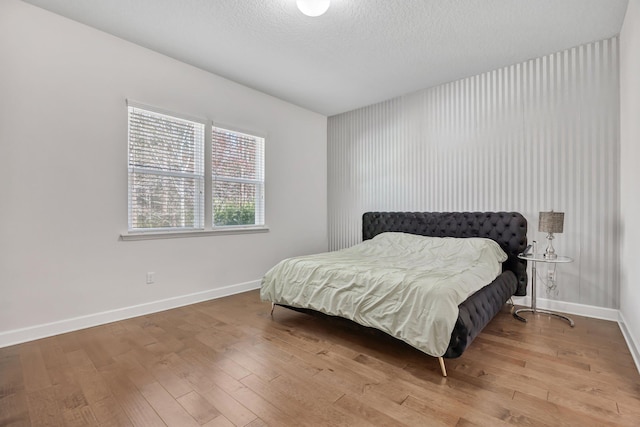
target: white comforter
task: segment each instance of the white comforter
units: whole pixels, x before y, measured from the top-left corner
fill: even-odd
[[[284,260],[268,271],[262,281],[261,296],[263,300],[296,307],[312,309],[327,314],[347,318],[365,326],[376,328],[404,341],[430,355],[438,357],[445,353],[458,315],[458,305],[469,296],[496,278],[502,271],[501,265],[508,257],[496,242],[482,238],[438,238],[399,233],[382,233],[372,239],[344,250]]]

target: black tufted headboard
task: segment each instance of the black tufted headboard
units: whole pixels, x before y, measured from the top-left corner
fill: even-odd
[[[518,280],[518,285],[515,295],[522,296],[526,295],[527,280],[526,261],[520,259],[516,256],[525,250],[527,243],[527,221],[522,215],[516,212],[368,212],[363,215],[363,240],[367,240],[383,232],[400,232],[437,237],[480,237],[492,239],[497,242],[508,255],[508,259],[503,264],[503,271],[512,271]]]

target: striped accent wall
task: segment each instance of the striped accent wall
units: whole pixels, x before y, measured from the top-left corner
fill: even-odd
[[[544,284],[545,268],[537,269],[544,277],[539,282],[538,297],[608,308],[618,308],[619,266],[619,83],[618,38],[614,37],[417,92],[328,118],[328,191],[329,248],[335,250],[361,242],[361,214],[368,211],[519,211],[529,220],[529,240],[537,240],[540,252],[546,245],[545,235],[537,231],[539,211],[553,210],[565,212],[564,233],[556,235],[554,243],[557,253],[575,258],[575,263],[557,266],[557,290],[547,294]]]

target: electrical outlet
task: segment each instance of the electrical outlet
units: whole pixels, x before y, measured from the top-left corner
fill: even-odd
[[[547,279],[550,281],[555,281],[555,271],[553,270],[549,270],[547,274]]]
[[[146,279],[146,283],[149,284],[153,284],[155,280],[155,272],[147,272]]]

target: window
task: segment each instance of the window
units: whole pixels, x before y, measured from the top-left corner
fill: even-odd
[[[264,225],[264,138],[259,137],[213,126],[212,133],[212,178],[213,226]]]
[[[149,232],[191,232],[196,231],[245,229],[264,225],[264,138],[224,128],[211,126],[211,131],[207,135],[205,121],[193,120],[129,103],[128,110],[129,133],[128,140],[129,205],[128,228],[132,233]],[[205,159],[205,147],[211,156]]]
[[[129,109],[129,230],[203,229],[204,224],[204,163],[204,124],[138,108],[130,105]]]

